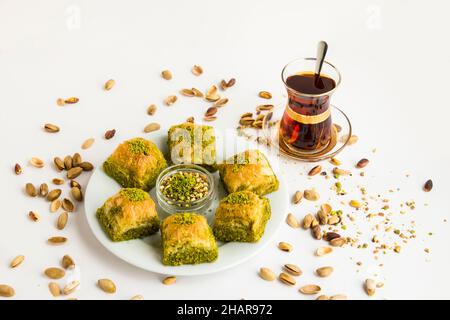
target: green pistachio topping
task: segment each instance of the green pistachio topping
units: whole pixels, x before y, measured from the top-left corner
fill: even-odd
[[[120,191],[120,194],[125,197],[129,200],[133,202],[142,201],[146,199],[147,199],[148,194],[144,191],[140,189],[134,188],[125,188]]]
[[[140,154],[149,155],[150,153],[150,149],[149,145],[145,139],[141,138],[137,138],[127,142],[127,143],[129,146],[131,152],[135,154]]]
[[[237,193],[233,193],[227,196],[224,201],[230,204],[247,204],[250,202],[250,198],[248,194],[244,192],[235,192]]]
[[[189,225],[195,223],[195,219],[194,214],[190,213],[185,213],[181,214],[177,214],[174,222],[177,224],[182,225]]]
[[[250,163],[250,162],[247,156],[244,160],[233,164],[232,171],[234,173],[235,173],[239,172],[240,168],[244,165],[246,165]],[[237,160],[237,158],[235,158],[235,163]]]

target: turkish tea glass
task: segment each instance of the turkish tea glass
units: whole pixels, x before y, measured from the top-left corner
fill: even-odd
[[[321,152],[327,148],[330,143],[333,132],[333,126],[331,116],[330,98],[341,82],[341,76],[338,70],[331,63],[324,61],[320,76],[322,76],[333,79],[335,84],[330,90],[316,94],[312,94],[307,92],[303,92],[297,88],[295,89],[288,85],[287,79],[291,76],[296,75],[314,74],[316,58],[302,58],[293,61],[286,65],[282,71],[282,79],[287,90],[288,100],[280,125],[279,134],[280,140],[291,152],[299,154],[316,154]]]

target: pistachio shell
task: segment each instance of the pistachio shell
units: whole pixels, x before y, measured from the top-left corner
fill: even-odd
[[[330,247],[321,247],[317,249],[315,253],[317,257],[318,256],[323,256],[328,254],[332,252],[334,250]]]
[[[313,295],[318,293],[321,291],[321,287],[317,285],[311,284],[310,285],[306,285],[301,287],[299,290],[302,293],[308,295]]]
[[[116,286],[112,280],[108,279],[99,279],[98,281],[98,285],[103,291],[107,293],[112,294],[116,292]]]
[[[276,275],[275,274],[271,269],[262,267],[264,268],[260,268],[260,270],[259,274],[261,278],[267,281],[274,281],[276,279]]]
[[[327,266],[316,269],[316,271],[317,275],[321,277],[327,277],[331,275],[334,269],[330,266]]]

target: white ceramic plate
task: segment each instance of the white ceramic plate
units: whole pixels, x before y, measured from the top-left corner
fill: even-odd
[[[101,168],[97,168],[91,177],[85,195],[85,209],[88,223],[96,238],[101,242],[103,246],[118,257],[131,264],[146,270],[162,274],[167,274],[179,276],[198,275],[213,273],[236,266],[251,258],[263,249],[270,242],[285,219],[288,200],[287,186],[283,178],[274,165],[274,170],[280,182],[280,187],[278,191],[268,195],[272,210],[272,217],[268,222],[262,239],[257,243],[219,243],[219,258],[214,262],[195,265],[188,265],[172,267],[163,265],[161,261],[162,252],[160,232],[144,239],[133,240],[124,242],[112,242],[104,232],[96,217],[96,210],[111,196],[115,194],[120,190],[120,186],[104,172]],[[220,182],[218,184],[217,196],[212,206],[212,217],[218,202],[225,194]],[[157,211],[162,219],[166,216],[158,206]],[[149,193],[156,203],[154,189]],[[215,173],[216,182],[219,182],[218,173]],[[208,220],[213,220],[211,216]]]

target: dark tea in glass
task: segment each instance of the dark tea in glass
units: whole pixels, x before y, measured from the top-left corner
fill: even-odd
[[[330,98],[340,81],[340,76],[338,71],[330,64],[325,61],[323,69],[325,71],[319,75],[315,75],[313,71],[315,62],[315,58],[307,58],[294,61],[286,66],[283,70],[283,80],[288,92],[288,102],[282,119],[280,125],[280,138],[287,147],[292,150],[307,153],[316,153],[325,149],[330,142],[333,128],[331,116]]]

